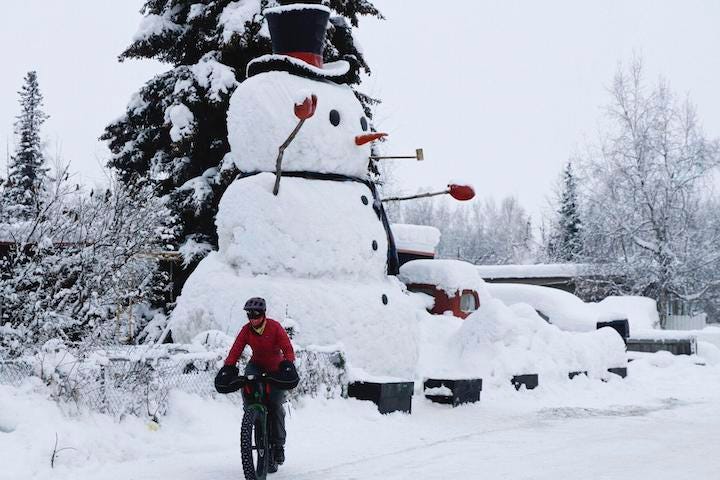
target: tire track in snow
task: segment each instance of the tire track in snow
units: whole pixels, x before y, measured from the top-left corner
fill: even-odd
[[[340,463],[330,466],[318,469],[310,470],[303,472],[288,472],[286,473],[281,470],[273,477],[278,480],[286,479],[301,480],[310,479],[317,480],[318,478],[329,479],[334,478],[326,476],[333,474],[334,471],[345,469],[349,467],[360,466],[374,461],[401,455],[460,441],[466,441],[475,437],[491,434],[516,430],[522,430],[536,424],[535,419],[510,427],[491,429],[464,434],[424,443],[417,445],[381,454],[367,456],[356,460]],[[346,477],[337,477],[342,478],[348,479]]]

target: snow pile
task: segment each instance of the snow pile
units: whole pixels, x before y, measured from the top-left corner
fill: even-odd
[[[424,377],[443,378],[480,377],[487,383],[504,384],[514,375],[535,373],[544,379],[553,379],[567,378],[568,372],[585,371],[591,376],[598,377],[606,376],[608,368],[626,366],[624,342],[614,330],[607,328],[585,333],[565,332],[547,323],[529,306],[520,304],[510,308],[495,298],[481,304],[481,308],[463,321],[454,318],[439,316],[423,320],[423,350],[421,354],[421,371]]]
[[[348,86],[300,78],[284,72],[270,72],[254,76],[244,81],[232,96],[228,114],[229,141],[237,167],[243,172],[262,171],[275,171],[278,148],[288,137],[300,120],[294,115],[294,108],[299,92],[316,94],[318,100],[315,115],[307,120],[284,154],[282,171],[307,171],[342,174],[366,179],[371,145],[355,145],[355,136],[366,133],[361,129],[361,118],[365,117],[362,107]],[[339,113],[340,123],[335,127],[330,121],[330,113],[333,109]]]
[[[620,318],[627,318],[630,326],[630,334],[633,335],[641,332],[655,329],[659,324],[659,316],[655,300],[647,297],[635,296],[610,296],[597,303],[591,305],[599,311]]]
[[[720,349],[720,327],[714,326],[708,326],[703,329],[696,332],[699,340],[710,343],[714,345]]]
[[[584,302],[573,294],[559,289],[534,285],[493,283],[487,285],[488,290],[493,297],[498,299],[507,305],[527,304],[547,317],[549,322],[563,330],[574,331],[591,331],[596,329],[596,324],[603,316],[591,305]],[[625,318],[620,315],[614,318]]]
[[[220,253],[225,261],[237,268],[253,274],[288,274],[308,278],[370,278],[377,280],[384,278],[387,249],[386,233],[372,206],[372,196],[367,186],[358,182],[321,181],[287,177],[281,179],[279,196],[272,194],[275,178],[274,174],[262,173],[233,183],[222,197],[216,222],[218,231]]]
[[[440,232],[437,228],[430,226],[406,224],[392,224],[391,227],[395,241],[398,250],[434,255],[441,236]]]

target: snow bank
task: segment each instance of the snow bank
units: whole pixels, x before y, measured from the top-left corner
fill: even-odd
[[[444,478],[473,479],[480,470],[489,478],[557,479],[559,471],[574,479],[578,472],[593,472],[589,477],[623,480],[687,477],[707,480],[717,477],[717,435],[720,419],[716,412],[720,397],[719,368],[693,365],[692,359],[657,354],[631,363],[627,379],[602,382],[582,376],[556,383],[542,382],[534,391],[516,392],[507,384],[500,388],[485,382],[480,403],[455,408],[431,403],[418,394],[413,399],[412,414],[381,415],[372,403],[350,399],[307,399],[299,403],[287,417],[288,434],[287,459],[277,478],[318,478],[339,478],[436,479]],[[169,416],[162,418],[159,426],[131,416],[118,423],[109,415],[85,414],[73,417],[64,416],[56,403],[47,399],[48,391],[37,381],[16,389],[0,385],[0,456],[3,479],[110,480],[134,478],[143,480],[242,478],[238,436],[243,410],[225,398],[205,399],[177,392],[170,396]],[[49,461],[57,432],[59,448],[72,447],[57,454],[54,470]],[[544,468],[517,459],[542,458]],[[632,461],[613,462],[619,452]],[[658,447],[673,444],[674,448],[658,453]],[[359,463],[358,458],[373,458]]]
[[[337,173],[366,179],[371,145],[355,145],[355,136],[365,133],[361,128],[361,119],[364,115],[363,108],[348,86],[310,80],[294,76],[284,72],[270,72],[257,75],[245,80],[232,96],[228,113],[229,141],[237,167],[242,171],[275,171],[278,148],[288,137],[298,123],[298,118],[293,114],[298,92],[310,92],[319,98],[314,116],[307,120],[289,147],[284,151],[283,171],[311,171],[325,173]],[[335,127],[329,120],[331,110],[338,111],[341,122]]]
[[[406,224],[392,224],[391,228],[398,251],[399,250],[430,254],[434,255],[441,236],[440,230],[434,227],[430,226]]]
[[[586,333],[566,332],[546,323],[530,306],[519,304],[509,308],[499,300],[493,299],[482,303],[480,309],[463,321],[443,316],[437,316],[423,320],[423,347],[420,366],[423,376],[439,378],[482,377],[486,383],[505,384],[513,375],[535,373],[548,380],[567,378],[567,373],[575,371],[587,371],[590,376],[599,377],[606,376],[608,368],[626,366],[625,343],[614,330],[608,328]]]

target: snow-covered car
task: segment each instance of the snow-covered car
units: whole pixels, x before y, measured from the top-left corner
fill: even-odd
[[[521,303],[528,304],[545,320],[561,329],[571,331],[588,331],[595,330],[598,322],[622,319],[622,314],[602,313],[592,305],[584,302],[576,296],[566,291],[554,288],[541,286],[511,283],[490,283],[486,285],[491,296],[500,300],[509,306]]]
[[[473,265],[457,260],[422,259],[406,262],[401,266],[399,278],[407,287],[410,292],[423,293],[432,298],[432,303],[428,308],[429,312],[436,315],[449,314],[463,319],[480,308],[483,282]]]
[[[521,303],[530,305],[548,322],[568,331],[587,331],[594,330],[599,322],[609,322],[619,320],[627,320],[629,324],[630,334],[652,330],[659,321],[655,300],[646,297],[634,296],[610,296],[597,303],[586,303],[576,296],[563,290],[543,286],[508,283],[488,283],[487,288],[491,296],[499,299],[508,305],[513,305]]]

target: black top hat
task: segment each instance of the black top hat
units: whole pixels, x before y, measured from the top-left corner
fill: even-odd
[[[314,3],[291,3],[264,10],[271,36],[273,54],[259,57],[249,63],[247,69],[247,77],[269,71],[285,71],[297,75],[317,79],[326,79],[338,82],[343,80],[350,70],[350,62],[343,60],[324,64],[322,55],[325,41],[326,30],[330,14],[330,8]]]

